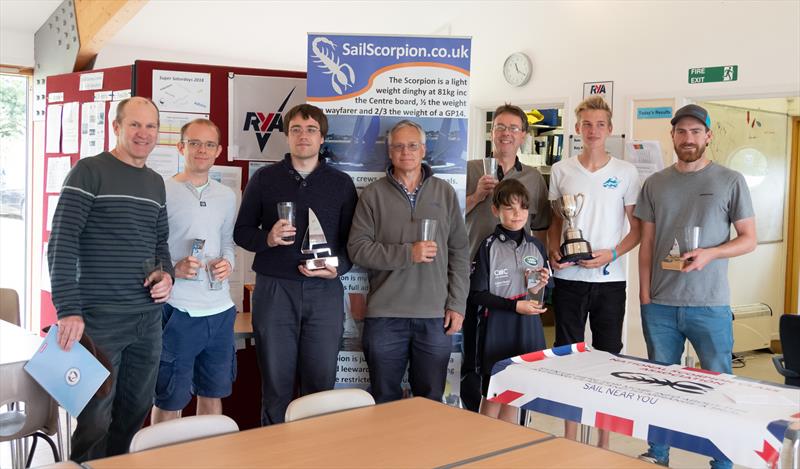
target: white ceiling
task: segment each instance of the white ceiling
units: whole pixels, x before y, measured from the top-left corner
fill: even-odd
[[[466,31],[451,31],[448,18],[459,15],[461,9],[453,5],[469,5],[473,8],[503,3],[516,4],[520,2],[450,1],[446,0],[428,1],[406,0],[387,1],[327,0],[305,1],[241,0],[149,0],[139,13],[118,31],[107,45],[113,46],[181,52],[189,54],[223,58],[232,63],[239,62],[260,63],[269,61],[274,67],[287,66],[303,69],[304,48],[306,33],[311,32],[352,32],[354,15],[365,27],[363,31],[373,33],[472,35]],[[60,0],[0,0],[0,29],[33,35],[61,2]]]
[[[45,21],[61,2],[61,0],[0,0],[0,29],[32,34],[36,32]]]

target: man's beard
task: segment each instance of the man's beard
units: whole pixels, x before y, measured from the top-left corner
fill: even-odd
[[[679,160],[686,163],[691,163],[696,161],[700,159],[703,155],[705,151],[706,147],[705,145],[699,145],[691,147],[676,147],[675,150]]]

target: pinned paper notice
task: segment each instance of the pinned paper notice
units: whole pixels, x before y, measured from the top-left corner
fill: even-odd
[[[45,193],[58,193],[60,192],[67,174],[71,167],[71,159],[68,155],[61,157],[51,157],[47,158],[47,163],[46,186]]]
[[[79,102],[70,102],[63,104],[61,129],[62,135],[61,152],[67,154],[73,154],[79,151],[78,145],[79,139]]]
[[[80,91],[100,90],[103,86],[103,82],[104,72],[97,72],[95,73],[87,73],[80,75],[79,90]]]
[[[94,101],[108,101],[112,100],[113,95],[113,91],[107,90],[109,91],[99,91],[94,93]]]
[[[60,153],[61,134],[62,104],[53,104],[46,107],[46,147],[45,151],[48,153]]]
[[[131,91],[130,89],[127,89],[123,90],[119,90],[113,91],[113,95],[112,100],[117,101],[123,100],[131,97]]]

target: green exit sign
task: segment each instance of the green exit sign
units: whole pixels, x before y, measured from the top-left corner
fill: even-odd
[[[736,81],[738,77],[738,65],[730,65],[726,66],[722,66],[698,68],[693,68],[689,69],[688,78],[688,83],[691,84],[717,82]]]

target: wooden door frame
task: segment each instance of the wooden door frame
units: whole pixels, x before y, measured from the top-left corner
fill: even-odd
[[[784,312],[798,314],[798,281],[800,277],[800,203],[798,199],[800,195],[800,117],[791,117],[791,151],[789,157],[789,179],[788,202],[787,258],[785,282],[785,291]]]

